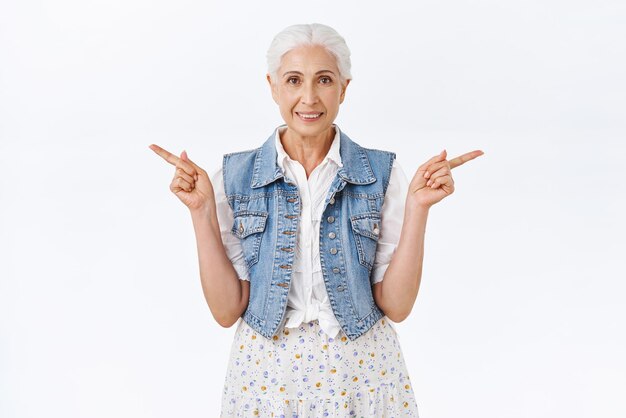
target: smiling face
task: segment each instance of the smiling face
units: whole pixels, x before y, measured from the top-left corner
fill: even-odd
[[[342,84],[339,75],[339,71],[334,56],[321,46],[301,46],[293,49],[282,57],[276,80],[272,80],[268,73],[267,78],[270,83],[273,99],[279,106],[281,115],[291,133],[301,137],[322,137],[327,135],[338,113],[339,105],[343,102],[348,80]]]

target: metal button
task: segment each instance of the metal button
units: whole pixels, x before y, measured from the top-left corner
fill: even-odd
[[[244,232],[244,228],[241,222],[240,223],[239,228],[239,232],[242,233]]]
[[[337,249],[335,248],[331,248],[330,251],[330,253],[334,255],[335,254],[337,253]]]
[[[340,291],[344,291],[345,289],[346,288],[342,285],[338,285],[340,286],[337,286],[337,290]]]
[[[336,219],[332,216],[329,216],[327,219],[327,220],[329,223],[333,223],[335,220]]]
[[[378,236],[379,232],[378,224],[374,224],[373,232],[376,236],[377,234]]]
[[[298,200],[295,198],[289,198],[288,197],[287,202],[292,202],[290,203],[295,202]]]
[[[334,239],[336,236],[337,235],[333,232],[330,232],[328,235],[329,238]]]
[[[341,270],[337,267],[335,267],[332,269],[333,273],[339,273],[340,271]]]
[[[278,283],[275,285],[282,287],[287,287],[290,285],[287,283]]]
[[[333,197],[332,196],[329,202],[332,206],[335,202],[335,198]]]

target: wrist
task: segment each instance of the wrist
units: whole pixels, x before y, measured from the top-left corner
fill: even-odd
[[[422,214],[427,215],[432,205],[420,204],[411,203],[411,205],[408,201],[405,210],[408,212],[418,214]]]
[[[213,214],[215,213],[215,203],[212,201],[210,201],[196,208],[189,208],[190,214],[193,219],[205,218],[209,218]]]

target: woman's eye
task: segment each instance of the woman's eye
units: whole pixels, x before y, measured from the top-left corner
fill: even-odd
[[[320,78],[320,80],[322,83],[323,84],[327,84],[331,82],[332,82],[332,80],[331,78],[327,76],[324,76]]]
[[[287,79],[287,83],[290,84],[297,84],[299,80],[295,77],[291,77]]]

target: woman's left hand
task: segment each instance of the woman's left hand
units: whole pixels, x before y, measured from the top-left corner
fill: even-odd
[[[484,154],[481,150],[476,150],[462,155],[451,160],[446,160],[447,153],[445,149],[439,155],[435,156],[419,167],[410,184],[407,198],[409,203],[417,207],[428,208],[441,200],[454,192],[454,181],[451,174],[451,169],[459,166],[479,156]]]

